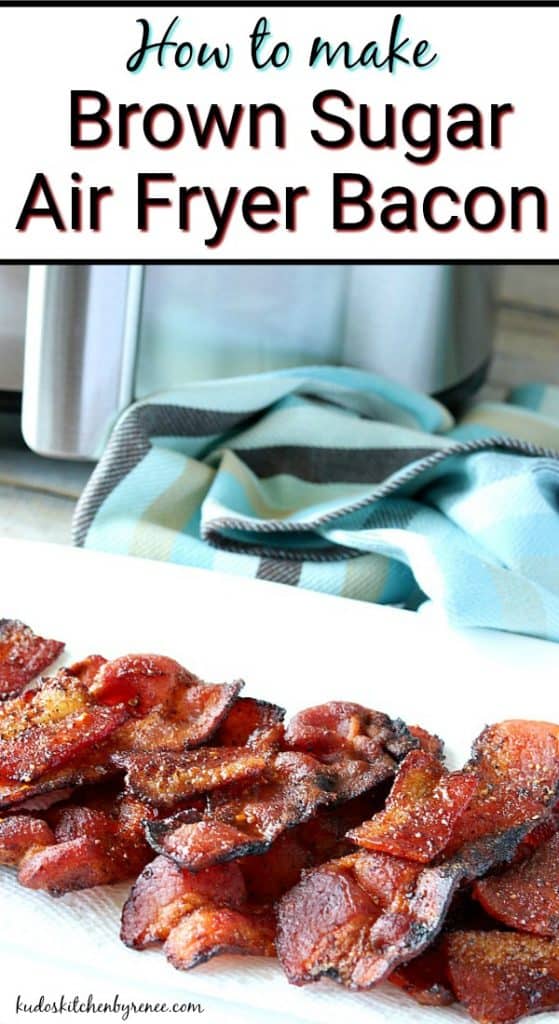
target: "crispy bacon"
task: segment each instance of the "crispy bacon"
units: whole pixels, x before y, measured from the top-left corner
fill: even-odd
[[[247,902],[247,893],[242,873],[238,865],[233,863],[217,865],[196,874],[180,869],[165,857],[157,857],[139,876],[123,909],[121,935],[123,942],[133,948],[142,949],[154,943],[165,942],[164,950],[171,963],[177,968],[188,969],[216,955],[226,952],[273,956],[274,952],[275,921],[269,909],[250,906]]]
[[[458,931],[448,935],[447,944],[449,978],[456,996],[474,1018],[482,1024],[511,1024],[526,1015],[559,1008],[559,942],[512,932],[476,932]]]
[[[89,702],[87,688],[62,669],[56,676],[49,680],[38,690],[9,702],[9,712],[0,719],[0,777],[4,780],[28,783],[38,779],[46,773],[65,765],[98,745],[127,720],[128,712],[124,706],[102,707]]]
[[[10,698],[19,694],[29,682],[35,678],[58,658],[64,648],[64,643],[44,638],[35,634],[28,626],[18,620],[0,619],[0,699]]]
[[[444,743],[442,739],[436,735],[429,732],[420,726],[416,725],[408,726],[409,733],[417,740],[421,749],[432,755],[443,761],[444,753]]]
[[[545,937],[559,937],[559,834],[556,833],[533,852],[531,858],[513,865],[503,872],[477,882],[474,888],[474,895],[489,914],[497,920],[514,929]]]
[[[148,654],[129,654],[103,664],[95,676],[90,688],[92,696],[101,703],[108,705],[126,703],[136,715],[143,716],[157,707],[167,706],[173,702],[177,692],[201,681],[172,658]]]
[[[170,963],[177,969],[187,970],[207,961],[214,956],[226,953],[271,957],[275,956],[275,921],[272,912],[256,912],[245,909],[241,911],[223,907],[204,907],[194,911],[182,920],[171,932],[164,946],[164,951]]]
[[[379,809],[379,799],[375,791],[361,795],[340,805],[336,804],[322,808],[307,822],[301,824],[291,834],[309,854],[310,862],[307,866],[317,865],[354,852],[354,846],[345,838],[348,830],[370,817],[373,812]]]
[[[372,924],[379,916],[380,910],[363,888],[355,880],[352,869],[357,854],[311,871],[279,902],[277,948],[278,956],[290,982],[298,985],[325,975],[338,980],[350,981],[353,970],[361,955],[361,943]]]
[[[155,822],[148,826],[148,839],[155,851],[171,857],[179,866],[197,871],[218,863],[249,854],[263,853],[283,832],[310,818],[318,807],[335,801],[335,775],[314,758],[300,753],[286,752],[276,756],[267,781],[256,783],[248,790],[241,786],[231,787],[210,797],[206,814],[201,820],[184,822],[180,815],[162,822]]]
[[[62,793],[68,795],[74,788],[102,781],[118,772],[117,768],[109,762],[110,751],[101,743],[94,753],[89,752],[81,759],[73,760],[63,767],[46,773],[32,783],[10,782],[0,781],[0,810],[15,809],[21,810],[30,800],[57,799],[56,794]]]
[[[454,889],[453,879],[416,863],[380,853],[361,853],[342,858],[307,873],[299,884],[280,901],[278,913],[278,955],[290,981],[299,985],[325,975],[351,988],[366,989],[384,979],[397,967],[423,952],[438,933]]]
[[[446,957],[440,945],[436,944],[422,954],[394,971],[388,979],[391,983],[400,988],[421,1005],[434,1006],[450,1005],[456,1000],[447,980],[447,970]]]
[[[129,715],[123,706],[112,708],[94,707],[77,712],[56,723],[28,729],[20,736],[0,742],[1,775],[5,778],[23,782],[31,782],[51,770],[62,766],[101,742],[118,728]]]
[[[245,781],[263,776],[267,765],[267,760],[248,749],[230,747],[226,748],[203,748],[181,754],[166,752],[114,755],[113,762],[126,769],[126,786],[128,791],[156,806],[169,807],[198,794],[219,788],[233,782]]]
[[[69,666],[67,670],[70,675],[78,679],[89,688],[91,688],[99,673],[101,668],[107,663],[107,659],[100,655],[89,655],[84,659]]]
[[[304,846],[296,830],[281,835],[264,854],[244,857],[238,861],[246,885],[248,897],[251,902],[261,904],[272,904],[299,881],[302,871],[313,864],[312,852]]]
[[[258,749],[277,747],[283,738],[284,730],[282,725],[286,710],[277,705],[253,698],[239,698],[233,705],[212,739],[214,746],[227,747],[238,747],[247,746]]]
[[[474,774],[466,772],[448,773],[437,758],[421,749],[409,753],[401,765],[384,810],[349,833],[349,838],[364,848],[388,853],[424,863],[431,861],[449,842],[456,822],[471,801],[478,786],[478,779]]]
[[[174,660],[163,656],[138,654],[125,656],[102,664],[90,686],[90,693],[97,702],[110,706],[123,703],[129,710],[132,718],[115,738],[115,749],[124,752],[179,751],[198,746],[208,741],[227,715],[244,684],[240,679],[230,684],[206,684]]]
[[[456,824],[448,852],[455,852],[465,843],[480,837],[508,830],[517,826],[526,836],[547,817],[556,800],[559,783],[559,726],[543,722],[513,720],[499,723],[486,728],[473,744],[473,757],[467,768],[479,776],[481,783],[468,808]]]
[[[115,871],[115,866],[111,861],[107,844],[103,841],[84,836],[63,843],[59,843],[32,854],[24,860],[18,875],[18,880],[23,886],[33,889],[45,890],[54,896],[109,883],[121,878],[120,873]]]
[[[118,733],[114,740],[115,752],[183,751],[207,743],[235,700],[243,685],[242,680],[229,684],[218,684],[194,683],[185,689],[176,692],[166,705],[155,708],[143,716],[131,719]]]
[[[28,854],[21,864],[18,877],[21,884],[32,889],[44,889],[53,895],[61,895],[68,892],[128,879],[141,871],[151,855],[143,834],[143,819],[149,815],[149,808],[129,805],[125,800],[116,805],[114,814],[93,808],[71,805],[54,809],[50,818],[56,844]]]
[[[344,756],[355,757],[375,763],[381,755],[390,755],[396,762],[419,745],[419,741],[411,735],[402,720],[393,720],[383,713],[371,710],[353,702],[332,702],[305,709],[291,719],[286,730],[286,743],[293,749],[310,753],[323,760]]]
[[[0,863],[17,866],[30,850],[38,850],[55,843],[55,836],[46,822],[41,819],[22,814],[10,816],[0,820]]]
[[[218,865],[196,874],[181,869],[167,858],[159,856],[146,866],[134,885],[122,913],[121,937],[125,944],[137,949],[143,949],[152,944],[164,941],[184,916],[199,908],[212,904],[239,908],[246,902],[247,895],[242,873],[238,865],[234,863]]]

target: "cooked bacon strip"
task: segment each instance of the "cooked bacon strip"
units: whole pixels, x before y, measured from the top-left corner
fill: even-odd
[[[455,887],[452,877],[415,863],[380,853],[363,853],[351,855],[308,872],[299,884],[280,901],[278,911],[278,956],[291,983],[302,984],[327,976],[353,989],[369,988],[391,974],[394,969],[425,950],[438,933]]]
[[[162,822],[153,822],[148,827],[148,840],[155,850],[170,857],[181,867],[197,871],[236,857],[264,852],[283,832],[310,818],[318,807],[335,801],[335,775],[314,758],[300,753],[286,752],[276,756],[269,780],[254,785],[247,793],[240,785],[210,797],[206,816],[200,821],[183,823],[180,815]]]
[[[478,779],[474,774],[466,772],[448,773],[437,758],[420,749],[409,753],[401,765],[384,810],[349,833],[348,837],[364,848],[388,853],[427,864],[448,844],[456,822],[466,809],[478,787]]]
[[[182,920],[171,932],[164,946],[164,951],[170,963],[177,969],[187,970],[207,961],[214,956],[226,953],[271,957],[275,956],[275,922],[272,912],[263,913],[235,910],[225,907],[205,907],[194,911]]]
[[[29,682],[35,678],[58,658],[65,645],[61,642],[44,638],[35,634],[28,626],[18,620],[0,619],[0,699],[14,697],[20,693]]]
[[[408,896],[414,891],[422,871],[421,865],[415,862],[382,853],[361,853],[343,859],[344,865],[350,865],[354,877],[357,882],[374,901],[377,908],[381,911],[399,911],[406,912]]]
[[[51,812],[55,844],[39,851],[31,851],[21,863],[18,879],[22,885],[34,889],[44,889],[55,895],[125,880],[140,872],[152,855],[143,836],[142,819],[148,816],[150,810],[144,807],[139,815],[138,808],[126,803],[119,806],[117,817],[89,807],[71,806],[58,808]]]
[[[28,729],[21,736],[0,742],[1,775],[5,778],[23,782],[31,782],[39,778],[45,773],[62,766],[101,742],[118,728],[129,717],[125,707],[105,708],[92,707],[68,716],[60,722]]]
[[[29,690],[17,697],[0,704],[0,739],[5,740],[19,736],[25,730],[43,725],[48,725],[61,720],[72,713],[81,711],[92,703],[89,699],[87,689],[81,681],[70,674],[67,669],[60,669],[55,675],[42,679],[34,689]]]
[[[48,891],[51,895],[56,896],[120,880],[122,876],[111,859],[107,843],[99,839],[84,836],[51,846],[39,852],[33,853],[24,860],[18,875],[19,883],[28,888]]]
[[[373,761],[359,759],[342,756],[338,758],[328,759],[326,763],[331,770],[335,779],[336,804],[340,805],[375,790],[384,783],[392,779],[396,770],[396,764],[390,755],[383,751],[379,750],[377,758]]]
[[[27,727],[18,735],[8,739],[0,739],[0,774],[4,780],[12,780],[18,782],[32,782],[51,770],[61,767],[100,743],[115,731],[128,717],[128,712],[123,706],[110,708],[84,706],[81,710],[76,711],[53,723]]]
[[[510,932],[472,932],[459,931],[449,934],[447,941],[449,977],[456,996],[475,1020],[487,1024],[511,1024],[526,1015],[559,1008],[559,942]]]
[[[275,921],[267,908],[259,910],[247,904],[247,893],[240,867],[233,863],[218,865],[195,874],[180,869],[165,857],[157,857],[139,876],[123,909],[121,937],[125,944],[137,949],[143,949],[154,943],[165,942],[165,953],[176,968],[187,969],[223,952],[243,953],[257,955],[274,955]]]
[[[479,881],[474,887],[474,896],[492,917],[514,929],[545,937],[559,938],[559,835],[557,833],[535,850],[529,859],[510,867],[502,873]]]
[[[548,816],[555,801],[559,780],[559,728],[544,723],[516,722],[489,727],[476,742],[471,770],[476,772],[482,783],[468,809],[457,821],[446,859],[431,867],[415,866],[416,877],[413,881],[413,862],[402,862],[403,883],[391,886],[395,857],[375,853],[375,871],[384,871],[386,891],[391,893],[390,905],[379,905],[379,886],[372,901],[363,886],[363,861],[359,879],[358,861],[348,858],[309,872],[280,903],[278,952],[289,978],[299,984],[326,974],[353,988],[368,988],[390,975],[393,970],[422,953],[439,933],[455,891],[462,882],[479,878],[495,865],[511,860],[523,838]],[[325,931],[323,913],[325,900],[337,908],[336,920]],[[471,840],[463,819],[470,818]],[[377,857],[386,857],[384,870]],[[364,904],[358,892],[370,901]]]
[[[393,778],[399,761],[408,753],[419,746],[419,740],[412,736],[403,722],[391,719],[384,714],[351,702],[331,702],[301,711],[291,720],[286,731],[285,742],[292,749],[310,753],[336,771],[338,802],[342,803],[373,790],[381,784]]]
[[[55,843],[55,837],[46,821],[22,814],[10,816],[0,820],[0,863],[17,866],[30,850],[38,850]]]
[[[444,743],[442,739],[436,735],[430,733],[423,728],[417,725],[408,726],[409,732],[413,738],[417,740],[421,749],[432,755],[443,761],[444,751]]]
[[[278,956],[290,982],[294,984],[302,984],[325,975],[349,984],[354,969],[362,954],[362,946],[373,923],[380,915],[380,909],[366,892],[355,880],[352,869],[356,854],[311,871],[279,902],[277,948]]]
[[[118,768],[109,762],[110,750],[105,749],[101,743],[94,753],[89,752],[81,759],[73,760],[63,767],[46,773],[32,783],[7,782],[0,780],[0,810],[14,809],[21,810],[32,800],[54,798],[60,792],[69,794],[75,787],[104,781],[108,777],[118,773]]]
[[[0,777],[1,781],[32,782],[49,772],[82,757],[96,747],[128,719],[130,712],[122,705],[105,707],[94,704],[84,683],[70,674],[68,670],[61,669],[52,677],[42,681],[36,689],[4,703],[0,710]]]
[[[255,751],[278,749],[284,738],[283,720],[285,715],[285,710],[277,705],[253,698],[239,698],[233,705],[212,740],[213,745],[223,747],[237,747],[248,746]]]
[[[156,708],[142,717],[134,718],[123,727],[114,739],[115,750],[124,752],[181,751],[195,747],[208,742],[237,697],[243,685],[242,680],[229,684],[193,684],[186,689],[176,693],[172,701],[160,708]]]
[[[286,743],[293,749],[308,752],[324,760],[342,755],[355,757],[375,763],[381,754],[387,754],[397,761],[404,757],[409,751],[419,746],[419,741],[411,735],[402,720],[393,720],[383,713],[374,711],[352,702],[331,702],[302,710],[291,719],[286,730]]]
[[[439,1006],[450,1005],[456,1001],[448,983],[446,969],[446,956],[438,943],[407,964],[396,969],[389,977],[390,982],[404,991],[419,1004],[429,1006]]]
[[[121,938],[126,945],[141,950],[152,944],[164,941],[182,918],[199,908],[209,905],[221,905],[238,908],[246,902],[247,895],[242,873],[238,865],[234,863],[218,865],[195,874],[180,869],[166,857],[159,856],[146,866],[134,885],[122,913]]]
[[[129,654],[103,664],[97,673],[90,688],[92,696],[101,703],[108,704],[127,703],[136,715],[142,716],[157,707],[166,706],[175,699],[176,693],[201,681],[172,658],[149,654]]]
[[[295,829],[280,836],[264,854],[245,857],[238,861],[246,886],[248,897],[251,902],[261,904],[272,904],[299,881],[303,870],[312,866],[314,859],[310,850],[305,847]]]
[[[126,786],[128,791],[158,807],[170,807],[195,795],[219,788],[227,784],[262,777],[266,770],[267,762],[265,758],[258,756],[248,749],[228,748],[204,748],[180,754],[165,752],[114,755],[113,762],[126,769]]]
[[[468,808],[456,824],[448,852],[455,852],[466,842],[518,826],[526,835],[547,818],[556,799],[559,786],[559,725],[536,721],[512,720],[502,722],[485,729],[474,743],[472,759],[467,768],[480,777],[481,784]]]
[[[74,663],[67,668],[67,672],[72,676],[78,679],[89,688],[91,688],[97,677],[102,667],[107,663],[107,659],[99,655],[90,655],[79,662]]]

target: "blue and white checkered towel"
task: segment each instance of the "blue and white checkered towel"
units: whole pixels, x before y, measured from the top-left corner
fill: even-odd
[[[74,543],[90,548],[137,555],[270,580],[365,600],[415,608],[428,599],[441,605],[452,624],[498,628],[559,641],[559,390],[532,386],[513,393],[510,404],[475,405],[457,426],[438,402],[365,372],[339,367],[309,367],[255,376],[200,383],[138,402],[123,414],[77,507],[74,524]]]

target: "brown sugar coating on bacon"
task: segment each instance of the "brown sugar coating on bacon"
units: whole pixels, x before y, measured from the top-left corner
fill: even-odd
[[[267,780],[255,783],[249,787],[239,785],[226,788],[210,797],[206,814],[201,821],[184,823],[171,819],[148,826],[148,839],[155,850],[172,858],[180,866],[196,871],[236,857],[263,852],[285,831],[310,818],[318,807],[335,801],[335,776],[332,771],[310,756],[293,752],[286,752],[276,755]]]
[[[526,1015],[559,1008],[559,945],[557,941],[511,932],[456,931],[447,937],[448,973],[452,987],[457,997],[474,1019],[484,1024],[511,1024]]]
[[[235,908],[244,905],[247,895],[242,873],[238,865],[234,863],[218,865],[196,874],[180,869],[166,857],[157,857],[146,866],[134,885],[122,913],[121,937],[125,944],[141,950],[154,943],[163,942],[184,916],[201,907],[209,905],[223,905]]]
[[[86,755],[100,744],[126,721],[129,713],[123,705],[104,707],[96,705],[91,699],[86,685],[62,668],[55,676],[42,681],[37,688],[5,703],[0,710],[0,779],[4,785],[8,781],[28,783],[37,780],[48,773]]]
[[[355,703],[333,701],[300,711],[291,719],[286,730],[286,743],[290,748],[311,753],[324,760],[342,755],[375,762],[383,752],[397,761],[419,745],[419,741],[411,735],[403,722],[399,720],[393,720],[383,713],[371,710]]]
[[[233,705],[215,734],[212,741],[215,746],[226,747],[236,747],[249,746],[253,749],[268,746],[276,746],[283,738],[283,729],[282,725],[286,711],[278,705],[252,698],[240,697]]]
[[[104,841],[86,836],[82,836],[75,839],[53,845],[26,858],[20,868],[18,879],[21,884],[28,888],[45,890],[54,896],[109,883],[118,880],[122,877],[116,870]]]
[[[62,669],[58,674],[45,682],[36,690],[6,703],[0,718],[0,777],[1,781],[32,782],[47,773],[63,766],[96,747],[126,721],[129,713],[123,705],[108,707],[97,706],[91,701],[86,686]]]
[[[271,957],[275,956],[275,921],[271,911],[256,913],[248,909],[236,910],[226,907],[211,907],[200,908],[184,918],[171,932],[164,945],[164,951],[170,963],[178,969],[187,970],[207,961],[214,956],[226,953]]]
[[[166,706],[173,701],[177,692],[200,681],[197,677],[171,658],[149,654],[129,654],[104,663],[96,674],[90,689],[92,694],[100,703],[109,704],[127,703],[136,715],[143,716],[156,707]]]
[[[543,722],[512,720],[490,726],[483,731],[474,743],[472,760],[467,768],[479,776],[481,783],[468,808],[457,824],[448,852],[457,850],[465,843],[480,837],[518,826],[526,835],[539,824],[554,803],[559,785],[559,726]]]
[[[472,773],[462,772],[450,773],[445,770],[438,758],[422,750],[415,750],[406,756],[400,767],[384,810],[349,833],[349,837],[360,846],[425,863],[431,861],[449,842],[456,822],[471,801],[478,786],[478,780]]]
[[[55,842],[55,836],[46,821],[27,815],[21,814],[6,817],[0,820],[0,864],[17,866],[28,852],[49,846]]]
[[[38,636],[25,624],[16,620],[0,619],[0,699],[17,696],[29,682],[56,661],[64,648],[64,643]]]
[[[245,781],[263,776],[267,766],[266,759],[245,748],[224,748],[199,748],[185,753],[164,752],[115,755],[112,761],[126,770],[125,784],[128,791],[158,807],[170,807],[195,795],[219,788],[230,783]]]
[[[497,920],[514,929],[545,937],[559,937],[559,834],[556,833],[535,850],[529,858],[513,865],[501,873],[478,881],[474,887],[474,895],[488,914]]]
[[[117,768],[109,762],[110,749],[104,749],[104,744],[100,744],[94,751],[68,763],[64,767],[47,772],[31,783],[9,782],[0,779],[0,810],[13,809],[21,810],[31,801],[50,798],[55,799],[58,793],[69,794],[74,788],[102,781],[118,772]]]

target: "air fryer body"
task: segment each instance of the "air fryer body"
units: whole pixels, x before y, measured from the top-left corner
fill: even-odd
[[[198,380],[266,371],[300,364],[334,363],[357,366],[454,403],[480,383],[491,352],[494,300],[494,270],[481,266],[407,265],[385,266],[203,265],[31,267],[30,273],[23,399],[23,429],[30,447],[45,454],[81,458],[97,458],[118,413],[136,398]]]

